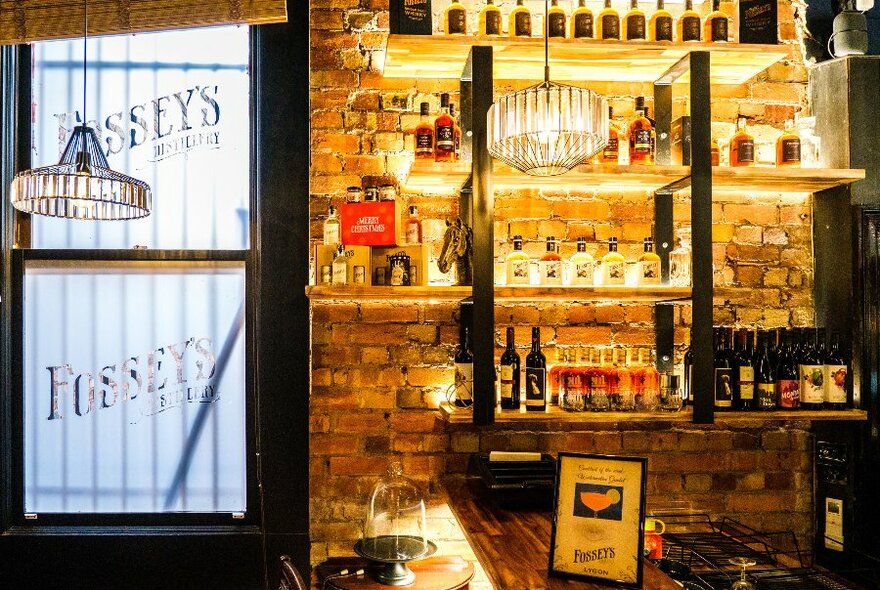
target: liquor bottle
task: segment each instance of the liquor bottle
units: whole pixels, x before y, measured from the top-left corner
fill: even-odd
[[[741,411],[749,411],[754,409],[755,389],[755,378],[754,351],[752,350],[751,333],[747,328],[741,328],[737,335],[737,349],[735,358],[737,370],[736,388],[734,394],[734,407]]]
[[[676,233],[678,243],[677,247],[670,252],[669,257],[669,276],[670,284],[674,286],[690,286],[691,282],[691,250],[690,246],[691,236],[691,227],[683,227],[678,229]]]
[[[454,104],[450,103],[450,116],[453,120],[454,124],[453,134],[454,150],[454,161],[458,161],[460,159],[461,137],[461,130],[455,108]]]
[[[636,97],[635,117],[630,124],[628,133],[630,165],[643,164],[653,164],[653,144],[652,140],[653,130],[653,126],[645,114],[644,97]]]
[[[628,350],[624,348],[618,348],[616,351],[613,374],[609,387],[610,409],[617,411],[632,411],[635,407],[635,400],[633,391],[632,374],[627,356]]]
[[[549,38],[564,38],[566,35],[566,15],[564,9],[558,6],[558,0],[551,0],[549,9],[547,14],[544,34]]]
[[[701,39],[701,22],[699,14],[693,8],[693,4],[692,0],[685,0],[685,10],[680,16],[677,23],[677,34],[679,41],[694,41],[699,42]]]
[[[716,138],[712,137],[710,145],[710,160],[711,166],[720,166],[720,147]]]
[[[556,250],[556,241],[554,236],[547,237],[546,251],[539,261],[540,277],[540,283],[543,285],[562,285],[562,264],[561,259]]]
[[[634,374],[633,378],[634,382],[639,382],[635,388],[640,390],[634,393],[634,404],[636,411],[651,412],[656,411],[659,405],[660,397],[660,376],[653,361],[650,348],[641,348],[638,350],[639,366],[638,372]]]
[[[330,205],[328,209],[328,215],[323,225],[323,245],[335,245],[340,244],[341,240],[340,226],[340,222],[335,205]]]
[[[496,36],[500,36],[502,32],[501,22],[502,18],[500,9],[494,4],[494,0],[487,0],[486,6],[480,11],[478,19],[478,30],[480,35]]]
[[[545,396],[546,386],[546,359],[540,348],[540,327],[532,327],[532,344],[530,353],[526,356],[526,365],[525,374],[526,382],[525,386],[526,394],[526,407],[527,411],[544,411],[546,408],[546,400]]]
[[[566,349],[557,349],[555,365],[547,372],[547,384],[551,395],[551,399],[556,398],[563,409],[569,409],[564,406],[571,400],[565,396],[564,382],[562,381],[564,371],[568,369],[568,353]]]
[[[638,272],[637,285],[659,285],[661,281],[661,275],[660,258],[653,250],[653,238],[647,236],[644,240],[644,250],[638,259]]]
[[[517,0],[517,5],[509,14],[509,37],[530,37],[532,34],[531,17],[530,12],[524,5],[524,0]]]
[[[683,358],[683,378],[684,384],[682,394],[682,398],[683,406],[687,406],[692,399],[692,378],[693,358],[693,354],[691,346],[688,346]]]
[[[408,209],[409,217],[406,223],[406,231],[405,235],[407,244],[420,244],[422,241],[422,224],[418,217],[418,211],[416,205],[411,205]]]
[[[570,284],[574,286],[593,286],[595,264],[592,256],[586,252],[586,237],[579,237],[577,240],[577,250],[572,256],[570,260],[571,275],[570,280]]]
[[[466,11],[463,5],[457,0],[452,0],[451,4],[445,9],[443,16],[443,21],[444,33],[448,35],[452,34],[461,35],[466,34],[466,24],[467,20]]]
[[[455,143],[454,139],[455,129],[455,123],[449,112],[449,94],[443,93],[441,96],[441,110],[440,115],[434,120],[434,135],[435,139],[434,150],[434,158],[436,162],[453,162],[455,158]]]
[[[578,5],[570,17],[570,38],[593,38],[594,34],[593,13],[585,4],[585,0],[578,0]]]
[[[777,140],[776,145],[776,165],[779,167],[800,167],[801,163],[801,144],[799,136],[794,131],[794,121],[790,119],[786,121],[784,131]]]
[[[348,282],[348,259],[346,255],[344,247],[342,244],[337,244],[336,255],[332,262],[332,285],[346,285]]]
[[[625,284],[625,259],[623,255],[618,252],[618,239],[615,237],[610,237],[608,243],[609,250],[603,257],[601,262],[602,276],[602,281],[604,285],[621,285]]]
[[[823,360],[819,355],[815,341],[815,331],[812,336],[813,342],[805,341],[799,366],[800,396],[801,405],[806,409],[815,410],[821,409],[824,402],[824,391]]]
[[[506,332],[506,348],[500,359],[500,392],[501,401],[500,405],[503,410],[516,410],[520,408],[520,355],[515,351],[514,327],[507,327]]]
[[[713,366],[714,370],[714,407],[716,411],[724,411],[732,409],[734,384],[734,368],[727,348],[724,328],[715,328],[715,341]]]
[[[420,105],[420,121],[415,130],[415,158],[421,160],[434,160],[434,127],[429,118],[429,102],[422,102]]]
[[[729,162],[731,167],[755,166],[755,149],[753,136],[749,134],[746,128],[746,118],[740,115],[737,119],[737,126],[735,135],[731,138],[729,148]]]
[[[656,10],[652,15],[649,22],[649,39],[652,41],[673,41],[673,19],[671,14],[664,6],[664,0],[657,0]]]
[[[832,330],[830,345],[823,362],[823,380],[824,388],[823,392],[825,407],[829,409],[842,410],[847,406],[847,386],[848,364],[841,349],[839,332]]]
[[[776,391],[775,373],[769,356],[770,338],[768,332],[761,332],[759,335],[759,346],[760,350],[755,367],[756,383],[756,409],[775,409],[777,396]]]
[[[645,14],[642,10],[638,8],[638,0],[630,0],[630,9],[623,18],[624,40],[646,40],[646,21]]]
[[[609,137],[607,144],[596,160],[597,163],[604,164],[618,164],[619,160],[619,136],[616,126],[613,122],[613,107],[609,106],[608,111],[608,117],[609,121],[608,125]]]
[[[460,341],[454,358],[455,378],[455,398],[454,402],[456,406],[465,407],[470,406],[473,402],[473,353],[471,347],[470,328],[467,326],[463,326],[460,332]]]
[[[513,238],[513,251],[507,257],[506,263],[507,269],[507,285],[530,285],[530,257],[522,251],[523,239],[521,235],[515,235]]]
[[[792,354],[792,333],[786,332],[783,343],[780,348],[777,358],[776,375],[775,373],[777,397],[779,408],[785,410],[796,410],[800,405],[798,370],[798,365]]]
[[[708,42],[728,42],[728,16],[720,10],[720,0],[712,0],[712,12],[706,18],[704,22],[703,38]]]
[[[620,16],[616,9],[612,8],[611,0],[604,0],[604,6],[597,18],[597,25],[596,38],[604,40],[620,40]]]

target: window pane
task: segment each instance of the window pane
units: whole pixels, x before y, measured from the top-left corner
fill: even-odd
[[[74,126],[82,123],[84,109],[89,124],[95,128],[111,168],[150,183],[154,204],[152,215],[140,220],[114,222],[74,221],[34,216],[34,246],[38,248],[87,248],[128,249],[136,245],[168,249],[244,249],[248,248],[249,172],[249,50],[247,26],[213,28],[88,39],[88,102],[83,109],[83,40],[34,43],[33,95],[35,118],[33,166],[56,164]]]
[[[240,512],[246,508],[244,263],[74,262],[28,262],[25,269],[24,431],[25,511],[38,513],[121,512]]]

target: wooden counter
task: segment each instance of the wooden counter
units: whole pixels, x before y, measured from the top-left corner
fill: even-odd
[[[578,582],[547,577],[551,528],[551,516],[550,512],[514,511],[503,509],[489,497],[481,481],[477,479],[451,480],[446,483],[450,505],[464,531],[482,566],[497,589],[502,590],[580,589],[585,590],[607,590],[620,587],[594,583]],[[644,590],[681,590],[681,586],[646,561],[644,567]]]

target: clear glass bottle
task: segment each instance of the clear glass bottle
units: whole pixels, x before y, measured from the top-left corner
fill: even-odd
[[[457,0],[452,0],[451,4],[445,9],[443,16],[443,21],[444,33],[448,35],[463,35],[467,33],[466,27],[467,19],[466,11],[463,5]]]
[[[604,7],[597,17],[596,28],[596,38],[606,40],[620,40],[620,16],[617,10],[613,8],[611,0],[604,0]]]
[[[571,273],[570,284],[573,286],[589,286],[593,285],[595,265],[593,257],[586,251],[586,237],[579,237],[577,240],[577,250],[572,256],[570,260]]]
[[[323,245],[336,245],[341,243],[341,226],[337,211],[335,206],[331,205],[328,208],[328,215],[323,225]]]
[[[674,286],[686,287],[691,285],[691,227],[682,227],[676,231],[677,239],[677,245],[675,249],[671,251],[669,255],[670,272],[669,283]]]
[[[685,9],[679,17],[677,24],[677,37],[679,41],[694,41],[699,42],[701,39],[701,20],[699,15],[693,8],[693,0],[686,0],[685,5]]]
[[[530,285],[530,259],[528,255],[522,251],[523,243],[523,239],[521,235],[515,235],[513,238],[513,249],[507,257],[506,261],[507,273],[507,285]]]
[[[420,105],[420,121],[415,130],[415,158],[419,160],[434,160],[434,127],[430,117],[430,107],[428,102],[422,102]]]
[[[592,11],[587,7],[584,0],[578,0],[578,4],[570,18],[570,32],[569,36],[572,38],[594,38],[594,24]]]
[[[673,41],[673,19],[671,13],[665,9],[664,0],[657,0],[656,9],[650,18],[648,28],[649,40],[654,41]]]
[[[708,42],[728,42],[728,29],[729,19],[727,15],[720,10],[720,0],[712,0],[712,11],[705,19],[703,27],[703,39]]]
[[[612,237],[608,240],[609,252],[604,255],[601,262],[603,283],[605,285],[625,285],[625,269],[626,261],[624,256],[618,252],[618,238]]]
[[[346,255],[344,247],[342,244],[337,244],[336,256],[335,256],[332,263],[332,285],[346,285],[348,282],[348,259]]]
[[[786,121],[784,131],[777,140],[776,145],[776,165],[779,167],[800,167],[801,163],[801,139],[795,131],[795,121],[790,119]]]
[[[653,237],[646,237],[644,240],[644,251],[639,257],[637,263],[638,268],[637,283],[639,286],[650,285],[659,285],[661,281],[661,273],[660,258],[653,250]]]
[[[558,0],[551,0],[547,15],[545,27],[545,35],[549,38],[565,38],[566,34],[566,15],[564,9],[558,5]]]
[[[731,138],[729,148],[729,165],[732,167],[739,167],[754,166],[755,162],[755,152],[754,137],[747,130],[745,117],[739,116],[737,120],[736,134]]]
[[[422,241],[422,225],[418,215],[418,211],[417,206],[411,205],[408,209],[409,217],[406,223],[406,244],[420,244]]]
[[[502,18],[500,9],[494,4],[494,0],[487,0],[486,6],[480,11],[478,19],[478,30],[480,35],[495,36],[500,36],[502,33],[502,25],[501,27]]]
[[[543,285],[562,285],[562,266],[561,259],[556,250],[556,241],[555,236],[549,236],[547,239],[546,251],[539,261],[540,277],[540,283]]]
[[[638,6],[638,0],[630,0],[630,8],[624,17],[623,22],[624,31],[623,36],[625,40],[646,40],[646,20],[645,13]]]
[[[529,37],[532,35],[531,16],[529,9],[524,4],[524,0],[517,0],[517,6],[509,13],[508,20],[509,18],[508,33],[510,37]]]

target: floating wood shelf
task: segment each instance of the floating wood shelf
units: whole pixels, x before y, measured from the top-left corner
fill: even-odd
[[[673,287],[660,285],[643,287],[615,286],[580,287],[562,286],[558,287],[538,286],[508,286],[495,288],[495,303],[502,303],[506,301],[542,301],[553,300],[576,301],[602,301],[606,300],[625,301],[675,301],[691,298],[691,287]]]
[[[527,189],[582,190],[603,188],[617,190],[633,190],[654,191],[668,185],[685,181],[691,173],[688,166],[653,166],[581,165],[565,175],[550,177],[529,176],[497,162],[494,166],[493,185],[496,190]],[[864,179],[866,173],[860,169],[746,167],[741,168],[713,167],[713,192],[768,192],[809,193],[845,185]],[[405,184],[409,190],[436,192],[457,192],[470,175],[470,163],[442,163],[415,161]]]
[[[322,285],[306,286],[306,294],[311,301],[326,301],[339,302],[351,300],[416,300],[446,302],[451,301],[458,301],[471,296],[472,291],[471,287],[445,286],[414,286],[410,287],[400,286],[360,286],[348,285],[344,286]]]
[[[555,39],[549,42],[552,79],[558,81],[652,82],[658,79],[666,70],[691,51],[710,51],[711,82],[715,84],[742,84],[789,54],[786,46],[725,43],[694,43],[630,42],[578,39]],[[494,50],[494,77],[498,80],[543,80],[544,38],[523,38],[433,35],[429,36],[391,34],[388,39],[383,73],[385,77],[408,78],[460,78],[471,46],[492,46]],[[689,77],[686,73],[679,81],[686,82]]]

